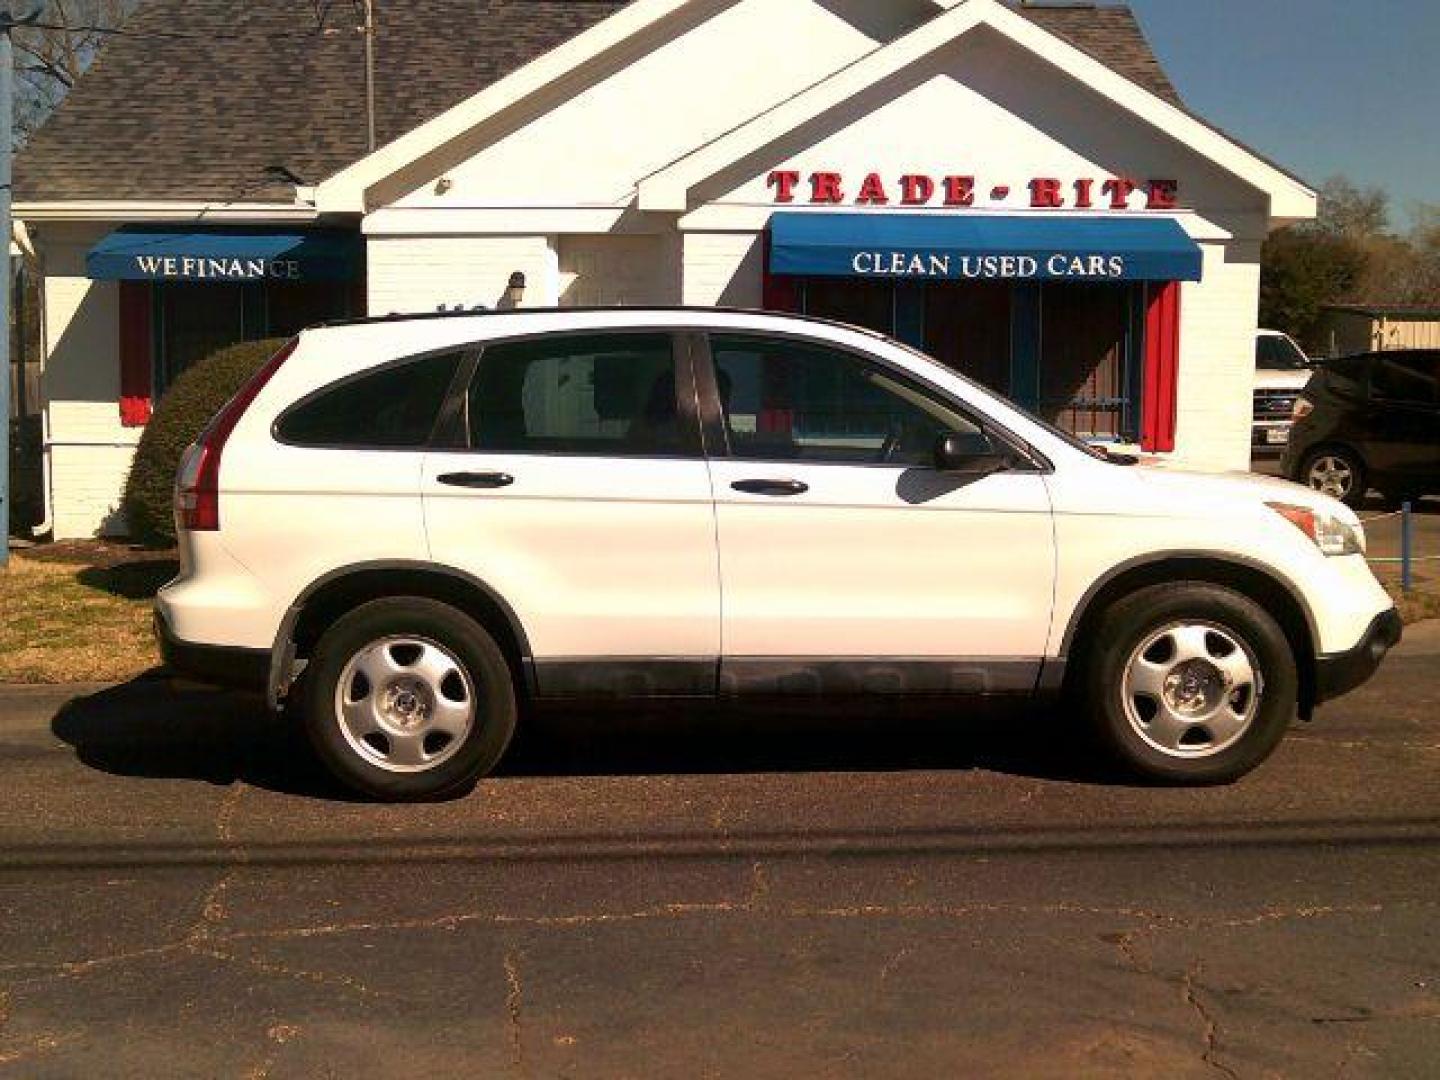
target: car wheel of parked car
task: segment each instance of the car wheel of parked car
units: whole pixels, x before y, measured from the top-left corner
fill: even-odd
[[[1320,448],[1308,455],[1302,467],[1302,480],[1310,487],[1354,507],[1361,506],[1367,491],[1365,466],[1353,451],[1339,447]]]
[[[477,622],[450,606],[424,598],[389,598],[366,603],[341,618],[321,637],[304,677],[304,724],[317,754],[339,779],[368,796],[390,801],[430,799],[463,793],[501,760],[516,727],[517,705],[510,667],[492,637]]]
[[[1230,589],[1207,583],[1179,583],[1146,588],[1117,602],[1100,615],[1087,655],[1081,683],[1092,724],[1103,742],[1125,766],[1145,777],[1165,782],[1195,784],[1232,782],[1261,764],[1279,744],[1297,710],[1298,678],[1295,658],[1284,632],[1258,603]]]

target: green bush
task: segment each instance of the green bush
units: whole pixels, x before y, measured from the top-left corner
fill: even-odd
[[[216,413],[284,343],[279,340],[265,340],[238,344],[219,350],[180,375],[157,404],[140,441],[125,488],[122,504],[132,538],[149,543],[166,544],[174,542],[173,493],[176,474],[185,449],[194,442]]]

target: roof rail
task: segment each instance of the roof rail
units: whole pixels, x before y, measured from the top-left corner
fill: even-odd
[[[677,305],[594,305],[590,306],[547,306],[497,310],[488,308],[412,313],[393,313],[389,315],[358,317],[320,322],[306,329],[323,329],[385,324],[473,318],[500,318],[541,314],[584,314],[629,312],[761,315],[802,321],[859,331],[879,337],[886,336],[870,329],[836,320],[801,314],[735,306]]]

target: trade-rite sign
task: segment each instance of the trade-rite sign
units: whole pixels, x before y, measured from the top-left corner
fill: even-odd
[[[870,172],[856,185],[837,171],[819,171],[803,174],[798,170],[774,170],[766,179],[776,204],[792,204],[802,199],[812,205],[834,205],[968,208],[985,198],[974,175],[950,175],[938,177],[908,172],[892,182],[877,172]],[[1136,209],[1136,196],[1143,198],[1143,209],[1165,211],[1179,209],[1179,184],[1174,179],[1151,179],[1143,181],[1124,177],[1082,178],[1067,182],[1054,177],[1035,177],[1025,185],[1030,209],[1107,209],[1113,211]],[[1008,205],[1013,193],[1010,185],[999,184],[988,187],[988,205]]]

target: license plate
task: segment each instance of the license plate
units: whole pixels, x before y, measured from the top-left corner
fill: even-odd
[[[1273,428],[1266,431],[1266,442],[1271,445],[1284,445],[1288,443],[1290,433],[1288,429],[1280,428]]]

